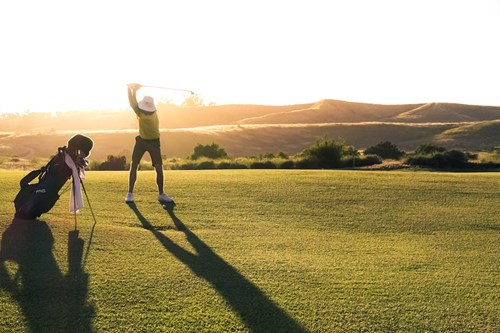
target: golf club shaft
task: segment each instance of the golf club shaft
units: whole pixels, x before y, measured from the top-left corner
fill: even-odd
[[[179,91],[189,92],[190,94],[194,95],[194,92],[190,90],[175,88],[165,87],[161,86],[149,85],[141,85],[141,87],[155,88],[160,89],[172,90]]]

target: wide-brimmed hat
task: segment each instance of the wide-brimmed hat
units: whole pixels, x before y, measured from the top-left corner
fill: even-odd
[[[155,112],[156,110],[156,108],[153,97],[149,96],[144,96],[144,97],[138,104],[139,108],[144,111],[149,112]]]

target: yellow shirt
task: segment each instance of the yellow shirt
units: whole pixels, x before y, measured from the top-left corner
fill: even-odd
[[[156,110],[155,112],[146,114],[142,113],[136,117],[139,119],[139,134],[141,138],[146,140],[159,139],[160,135],[159,126],[159,121],[158,116]]]

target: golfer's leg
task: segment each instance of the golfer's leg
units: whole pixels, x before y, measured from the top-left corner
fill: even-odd
[[[164,181],[163,172],[163,167],[161,163],[160,164],[156,164],[154,165],[156,172],[156,182],[158,189],[158,193],[160,194],[164,193],[164,189],[163,185]]]
[[[130,164],[129,179],[129,193],[133,193],[134,188],[137,177],[137,172],[139,164],[145,152],[143,141],[140,137],[136,137],[136,141],[133,149],[131,165]]]
[[[131,193],[133,193],[134,188],[137,177],[137,175],[138,163],[134,162],[132,162],[130,166],[129,177],[129,188],[128,192]]]
[[[160,144],[160,140],[155,141],[148,143],[148,151],[150,155],[153,165],[156,171],[156,182],[158,189],[159,196],[164,193],[164,189],[163,185],[164,181],[163,174],[163,170]]]

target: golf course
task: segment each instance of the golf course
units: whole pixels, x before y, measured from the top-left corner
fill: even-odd
[[[68,212],[70,191],[64,192],[52,210],[35,221],[14,219],[14,199],[19,189],[19,181],[29,171],[0,169],[0,229],[2,233],[0,257],[0,332],[376,332],[498,332],[500,327],[500,177],[498,173],[457,173],[416,171],[289,170],[239,170],[165,171],[166,192],[175,199],[176,204],[161,206],[156,199],[155,171],[139,171],[134,202],[126,205],[127,171],[89,171],[84,182],[95,220],[85,197],[85,207],[76,217]]]

